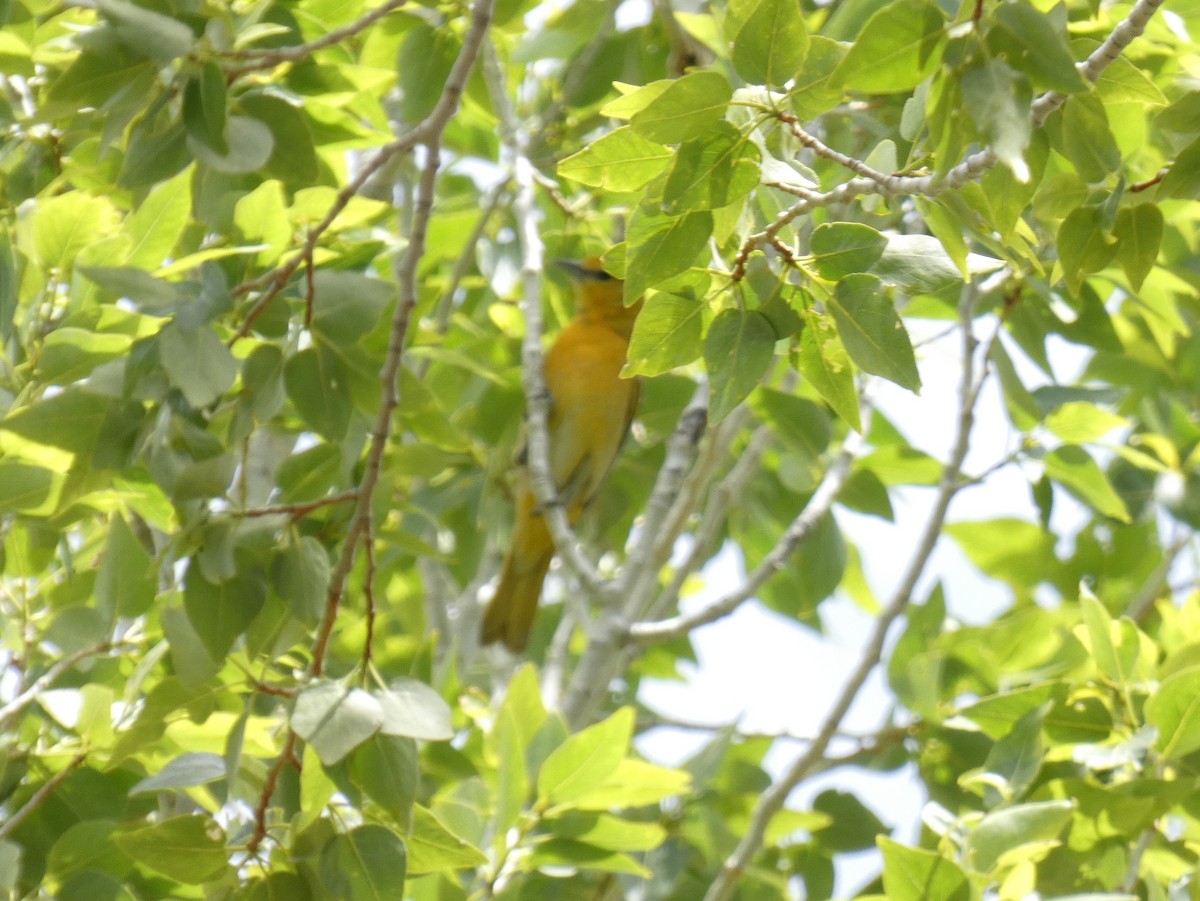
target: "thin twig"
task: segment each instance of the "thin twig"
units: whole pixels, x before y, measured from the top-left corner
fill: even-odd
[[[0,729],[38,699],[41,694],[80,662],[85,659],[107,653],[115,648],[111,642],[105,641],[93,646],[78,650],[53,664],[39,677],[31,683],[28,687],[0,709]]]
[[[252,518],[274,516],[288,516],[294,521],[298,520],[318,509],[329,506],[352,502],[358,498],[358,490],[351,490],[312,501],[230,511],[230,515],[239,517]]]
[[[38,809],[61,784],[77,769],[87,760],[87,752],[80,752],[60,771],[43,783],[25,803],[6,820],[0,824],[0,840],[5,839],[15,831],[25,819]]]
[[[795,550],[809,537],[829,511],[849,476],[852,465],[862,449],[864,438],[860,433],[850,432],[841,449],[802,511],[793,521],[778,542],[738,588],[698,610],[656,622],[638,623],[630,626],[630,636],[644,644],[671,641],[684,636],[694,629],[713,622],[730,614],[759,591],[769,578],[782,569]]]
[[[303,60],[317,51],[333,46],[363,31],[385,16],[407,4],[410,0],[388,0],[384,4],[351,23],[304,44],[277,48],[234,50],[223,53],[223,58],[248,61],[243,65],[226,71],[226,76],[230,81],[248,72]]]
[[[881,659],[887,635],[892,625],[906,610],[916,586],[939,539],[949,506],[960,486],[959,475],[970,445],[970,435],[974,421],[974,408],[982,383],[976,380],[974,360],[976,345],[972,325],[978,294],[973,286],[967,286],[960,307],[960,320],[962,324],[962,369],[956,438],[949,458],[943,469],[934,505],[912,557],[893,595],[876,620],[858,664],[847,679],[811,744],[791,765],[785,773],[762,794],[752,814],[748,829],[705,895],[704,901],[725,901],[731,897],[742,874],[764,842],[769,823],[782,808],[791,791],[818,768],[830,743],[869,675]]]

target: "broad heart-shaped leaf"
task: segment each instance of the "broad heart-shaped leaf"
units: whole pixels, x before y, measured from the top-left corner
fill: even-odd
[[[379,731],[384,719],[383,709],[379,701],[365,690],[336,681],[321,681],[306,689],[297,697],[291,719],[291,726],[298,735],[310,743],[325,766],[334,766],[352,751]]]
[[[1177,760],[1200,748],[1200,667],[1193,667],[1173,674],[1164,680],[1147,702],[1145,710],[1147,722],[1158,729],[1157,746],[1167,760]]]
[[[650,141],[636,133],[630,126],[623,126],[605,135],[559,163],[557,169],[558,175],[592,187],[602,187],[610,191],[631,191],[640,188],[663,171],[674,155],[672,151],[660,143]]]
[[[1024,183],[1030,180],[1030,171],[1024,155],[1032,134],[1032,118],[1031,113],[1032,89],[1027,79],[1001,60],[992,59],[967,69],[961,76],[962,89],[969,115],[1001,163],[1008,167],[1019,182]]]
[[[377,733],[357,748],[349,757],[348,768],[351,780],[391,816],[394,822],[407,832],[412,826],[413,808],[419,781],[419,767],[415,740]]]
[[[878,261],[871,269],[872,274],[910,294],[933,293],[954,284],[962,283],[962,271],[938,238],[927,235],[905,235],[889,233],[886,237],[887,245]],[[963,261],[969,276],[976,277],[996,270],[1004,266],[1004,261],[976,253],[968,253]]]
[[[381,730],[384,734],[430,740],[447,740],[453,736],[450,708],[440,695],[427,685],[415,679],[402,678],[392,682],[387,689],[373,692],[383,711]]]
[[[188,134],[187,144],[196,159],[215,170],[227,174],[246,174],[262,168],[271,156],[274,148],[274,136],[268,127],[256,119],[235,115],[228,118],[227,129],[228,152],[223,154],[213,150]]]
[[[877,842],[884,859],[883,882],[889,901],[968,901],[972,896],[970,884],[965,873],[954,861],[935,852],[905,846],[881,836]]]
[[[201,73],[188,79],[183,94],[183,117],[189,136],[204,144],[215,153],[224,155],[230,152],[226,136],[227,118],[227,95],[225,78],[220,68],[213,61],[202,66]]]
[[[704,303],[696,298],[663,292],[652,292],[646,299],[634,325],[628,352],[628,361],[623,374],[655,376],[691,362],[700,354]]]
[[[726,206],[744,197],[759,184],[760,176],[760,153],[758,147],[727,122],[720,122],[711,133],[680,146],[663,190],[663,199],[668,211],[675,212],[687,209],[713,209]]]
[[[710,326],[704,342],[704,358],[710,381],[710,423],[719,422],[750,394],[764,375],[774,356],[775,334],[768,319],[759,312],[729,309],[719,313]]]
[[[1060,263],[1065,280],[1072,293],[1077,294],[1085,276],[1104,268],[1112,259],[1116,251],[1116,243],[1108,235],[1104,223],[1104,214],[1101,208],[1093,206],[1082,206],[1071,212],[1064,220],[1059,229],[1057,239]]]
[[[1098,465],[1082,447],[1065,445],[1046,454],[1044,459],[1047,475],[1089,506],[1100,513],[1123,522],[1130,522],[1130,517],[1124,503]]]
[[[1003,854],[1022,845],[1038,843],[1056,838],[1071,819],[1074,804],[1066,799],[1021,804],[996,810],[986,815],[968,835],[968,851],[972,867],[983,873],[988,873]]]
[[[206,815],[186,815],[167,819],[155,825],[127,832],[113,834],[112,840],[122,851],[134,860],[152,870],[188,885],[197,885],[217,879],[229,870],[228,858],[223,841],[214,836],[221,834],[219,826]]]
[[[1065,34],[1065,20],[1059,28],[1051,18],[1031,5],[1018,3],[999,4],[993,13],[994,23],[987,36],[988,46],[995,52],[1004,55],[1009,65],[1029,76],[1038,88],[1054,90],[1069,94],[1084,90],[1087,84],[1076,68]]]
[[[189,752],[172,759],[156,773],[143,779],[130,788],[129,793],[131,795],[198,786],[226,777],[226,766],[224,758],[218,754],[206,752]]]
[[[288,606],[291,613],[298,621],[310,625],[315,625],[325,611],[328,587],[331,573],[331,565],[328,553],[318,539],[309,534],[289,542],[287,546],[276,558],[272,567],[272,580],[275,590]]]
[[[43,199],[39,197],[32,209],[32,228],[33,250],[45,268],[70,269],[79,253],[86,247],[110,232],[115,222],[114,210],[108,199],[81,192],[72,191]]]
[[[800,336],[799,371],[841,418],[854,430],[862,431],[857,391],[850,359],[830,319],[808,307],[804,314],[804,327]]]
[[[711,70],[699,70],[670,81],[667,87],[644,108],[631,117],[630,122],[636,132],[647,139],[665,144],[679,143],[702,135],[724,117],[727,104],[732,95],[732,89],[727,79],[719,73]]]
[[[1197,139],[1180,152],[1164,177],[1159,190],[1163,197],[1194,200],[1200,198],[1200,139]]]
[[[1154,204],[1140,204],[1133,207],[1120,210],[1117,215],[1112,235],[1117,241],[1117,257],[1134,291],[1140,290],[1145,279],[1155,264],[1161,244],[1164,230],[1164,218],[1160,209]]]
[[[879,279],[871,275],[852,275],[840,281],[828,305],[838,327],[838,333],[851,358],[863,370],[887,379],[917,394],[921,386],[909,337],[891,302],[884,293]]]
[[[244,633],[263,605],[267,592],[266,578],[260,567],[243,561],[233,577],[219,584],[210,583],[201,573],[197,562],[194,558],[189,563],[185,577],[184,606],[188,620],[202,642],[213,661],[222,662],[238,637]]]
[[[630,302],[640,297],[647,288],[653,287],[689,269],[705,246],[712,231],[712,214],[706,211],[693,211],[680,216],[669,216],[645,207],[638,207],[630,221],[626,242],[625,299]]]
[[[833,76],[833,80],[852,90],[874,93],[897,93],[911,90],[933,71],[940,61],[945,37],[945,16],[933,0],[898,0],[884,6],[870,18]]]
[[[171,385],[181,391],[189,404],[196,408],[206,407],[219,399],[232,384],[237,374],[237,364],[228,348],[206,324],[196,328],[186,328],[171,322],[159,332],[160,360]]]
[[[306,422],[314,429],[330,441],[338,441],[345,435],[349,422],[352,403],[350,392],[350,380],[343,363],[336,353],[319,344],[300,351],[285,363],[284,378],[288,396]]]
[[[822,277],[834,281],[851,274],[867,272],[880,259],[887,244],[885,236],[871,227],[858,223],[823,223],[814,230],[810,239],[810,248],[814,256],[812,265]]]
[[[352,345],[375,328],[388,305],[395,299],[395,288],[390,283],[354,272],[318,269],[314,277],[315,296],[312,329],[333,343],[341,345]]]
[[[454,833],[432,812],[419,804],[414,807],[412,828],[408,837],[409,859],[409,870],[413,875],[434,872],[446,872],[480,866],[488,859],[479,849]]]
[[[369,824],[357,827],[349,832],[335,834],[321,851],[319,869],[320,882],[331,897],[347,901],[403,901],[407,861],[406,847],[399,835],[380,825]]]
[[[808,35],[798,2],[794,0],[743,0],[739,5],[741,24],[733,40],[732,61],[739,75],[750,83],[780,88],[796,75],[804,61],[808,50]]]
[[[605,720],[570,736],[548,756],[538,773],[537,790],[539,801],[547,806],[567,804],[585,795],[600,785],[616,770],[627,753],[634,723],[634,709],[625,706]]]
[[[175,177],[154,187],[146,197],[123,222],[122,231],[132,239],[132,246],[125,261],[128,266],[156,268],[163,265],[172,254],[188,222],[192,199],[192,171],[188,169]]]
[[[166,63],[188,54],[195,43],[195,36],[187,25],[171,17],[125,0],[97,0],[97,7],[114,26],[118,37],[133,52]]]

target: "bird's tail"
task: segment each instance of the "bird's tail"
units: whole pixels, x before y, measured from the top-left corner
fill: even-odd
[[[505,559],[498,586],[484,613],[481,630],[481,640],[484,645],[501,641],[513,652],[519,654],[524,650],[531,632],[544,580],[554,552],[545,522],[539,517],[532,517],[517,529],[511,546]]]

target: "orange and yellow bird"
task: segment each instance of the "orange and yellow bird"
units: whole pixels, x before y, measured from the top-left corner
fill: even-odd
[[[596,493],[612,465],[630,425],[641,392],[636,379],[621,379],[633,325],[642,301],[625,307],[622,282],[605,272],[596,257],[579,262],[559,262],[571,275],[575,286],[576,313],[549,350],[544,360],[544,378],[551,400],[548,429],[550,467],[560,502],[565,506],[569,521],[575,522]],[[543,582],[555,550],[544,516],[539,510],[526,469],[522,468],[519,478],[515,527],[497,588],[483,616],[481,639],[484,644],[501,641],[516,654],[523,651],[530,635]]]

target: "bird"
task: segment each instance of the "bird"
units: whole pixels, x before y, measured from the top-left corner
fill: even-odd
[[[570,523],[574,523],[598,492],[616,458],[632,422],[641,392],[637,378],[621,378],[634,323],[641,306],[641,299],[626,307],[623,282],[604,270],[598,257],[589,257],[581,261],[555,261],[572,277],[576,306],[575,313],[546,354],[543,367],[544,381],[551,400],[548,422],[550,472]],[[496,589],[483,615],[480,638],[484,645],[501,642],[514,654],[522,654],[528,642],[546,574],[554,554],[553,542],[544,516],[533,493],[530,477],[520,454],[519,459],[515,523]]]

